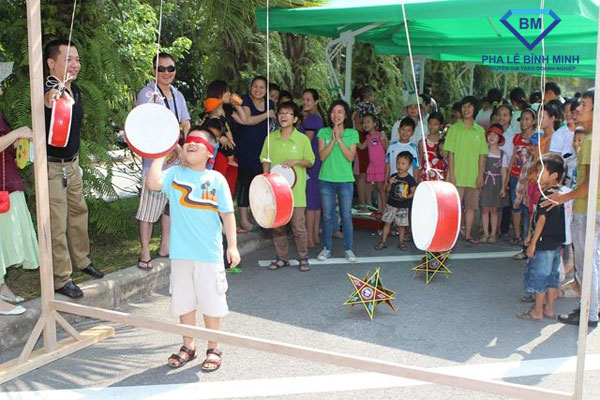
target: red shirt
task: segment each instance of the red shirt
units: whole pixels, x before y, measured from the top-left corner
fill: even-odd
[[[16,148],[11,144],[2,152],[0,152],[0,190],[6,190],[10,193],[17,191],[25,191],[25,187],[23,183],[16,165],[15,159],[16,157]],[[2,114],[0,112],[0,136],[3,136],[7,134],[12,130],[3,118]],[[4,156],[4,164],[5,176],[3,173],[2,156]],[[6,188],[3,187],[2,182],[5,178]]]

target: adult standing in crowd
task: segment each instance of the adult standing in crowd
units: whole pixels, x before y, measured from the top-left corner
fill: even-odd
[[[421,98],[415,93],[410,95],[406,108],[406,116],[412,119],[415,123],[415,129],[413,135],[410,140],[416,147],[422,139],[424,134],[425,138],[429,134],[427,122],[427,115],[424,115],[425,110],[423,106]],[[400,118],[393,125],[390,137],[390,144],[399,140],[399,131],[402,118]],[[421,116],[423,121],[422,125],[419,116],[419,106],[421,109]]]
[[[53,102],[59,94],[58,88],[63,84],[65,88],[65,95],[70,96],[74,102],[70,124],[69,138],[65,147],[56,147],[48,144],[47,150],[51,231],[55,291],[72,298],[83,298],[83,291],[70,279],[73,269],[80,270],[98,280],[105,275],[97,270],[89,259],[90,247],[88,232],[88,211],[83,194],[82,170],[79,165],[79,157],[81,126],[84,112],[81,93],[74,81],[77,77],[81,67],[78,51],[75,45],[66,40],[55,40],[46,44],[44,58],[49,74],[44,87],[45,95],[44,99],[45,105],[46,135],[49,135]]]
[[[549,196],[550,200],[543,201],[542,206],[547,207],[552,207],[556,205],[553,201],[563,204],[570,200],[574,200],[573,213],[574,213],[571,227],[574,249],[576,278],[581,282],[583,271],[586,231],[590,168],[591,160],[592,127],[593,123],[594,91],[588,91],[583,93],[580,104],[577,108],[576,123],[584,128],[586,134],[578,154],[578,162],[577,166],[578,176],[577,186],[573,191],[566,193],[556,192]],[[592,259],[591,265],[592,271],[589,315],[587,322],[589,327],[597,327],[600,309],[599,287],[600,253],[600,190],[598,190],[598,200],[595,219],[595,230],[594,247],[591,255]],[[558,321],[567,324],[576,325],[580,324],[580,308],[572,312],[558,317]]]
[[[248,118],[245,123],[239,125],[236,140],[237,145],[236,150],[238,161],[238,174],[237,203],[240,213],[240,226],[237,233],[246,233],[254,228],[249,218],[249,187],[254,177],[262,172],[262,166],[259,157],[261,149],[269,127],[269,118],[275,118],[274,105],[267,97],[267,79],[261,76],[253,77],[250,87],[249,94],[243,96],[242,106]]]
[[[13,131],[0,114],[0,190],[9,192],[9,201],[8,210],[0,211],[0,315],[18,315],[27,311],[24,307],[14,304],[25,300],[20,296],[16,296],[7,285],[4,278],[9,267],[21,266],[25,269],[36,269],[39,265],[38,249],[36,235],[24,195],[25,187],[17,169],[16,160],[16,151],[13,144],[20,138],[32,138],[32,130],[28,127],[22,127]]]
[[[358,133],[352,126],[351,112],[347,103],[342,100],[336,100],[331,105],[328,112],[329,120],[329,126],[318,131],[319,147],[319,156],[322,162],[319,178],[321,198],[324,216],[323,221],[323,248],[318,256],[318,260],[323,261],[329,258],[331,254],[336,198],[339,197],[339,206],[341,214],[345,257],[349,262],[356,262],[356,257],[353,252],[353,226],[351,209],[352,205],[354,177],[351,164],[354,159],[359,138]]]
[[[310,248],[320,243],[320,237],[319,232],[321,216],[321,200],[319,190],[319,181],[318,179],[321,166],[321,159],[317,156],[312,167],[307,169],[308,178],[306,185],[306,222],[308,246]],[[302,99],[302,110],[304,119],[298,131],[303,132],[311,142],[312,151],[316,156],[319,153],[317,132],[325,125],[319,111],[319,93],[314,89],[306,89],[303,94]]]
[[[307,271],[311,269],[308,260],[307,235],[305,219],[306,195],[306,170],[313,165],[315,157],[308,137],[297,131],[294,127],[300,114],[298,106],[292,101],[282,102],[278,107],[278,120],[280,128],[272,133],[264,142],[260,156],[264,173],[269,173],[273,165],[279,165],[285,168],[293,168],[296,180],[292,188],[293,200],[293,212],[290,223],[297,250],[300,271]],[[275,249],[277,257],[268,268],[273,271],[289,265],[289,247],[287,235],[287,225],[272,230]],[[269,157],[271,161],[264,161]]]
[[[484,171],[486,156],[488,152],[484,129],[473,120],[478,107],[478,101],[472,96],[467,96],[462,101],[461,112],[462,118],[450,127],[446,138],[444,150],[449,153],[449,181],[456,185],[461,199],[465,207],[465,239],[473,245],[479,242],[472,237],[472,228],[475,215],[475,211],[479,209],[479,203],[480,191],[484,183]]]
[[[143,169],[142,186],[139,204],[136,216],[140,224],[140,239],[141,249],[137,267],[144,270],[152,269],[152,258],[150,254],[149,244],[152,234],[154,223],[161,219],[161,241],[159,250],[157,254],[158,257],[168,257],[170,241],[170,222],[168,200],[166,194],[149,190],[146,186],[145,179],[153,159],[143,158]],[[164,106],[174,113],[180,125],[181,133],[186,136],[190,128],[190,116],[183,94],[173,86],[176,75],[176,64],[174,59],[170,54],[162,52],[153,58],[152,72],[157,80],[148,83],[138,94],[136,105],[152,102]],[[163,165],[163,171],[177,164],[182,156],[182,149],[179,143],[167,157]]]

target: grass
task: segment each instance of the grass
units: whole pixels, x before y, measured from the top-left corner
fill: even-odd
[[[138,222],[135,218],[138,201],[136,197],[116,201],[113,207],[118,209],[118,225],[121,232],[117,235],[102,233],[91,221],[89,228],[91,251],[91,259],[96,268],[106,274],[135,265],[139,256],[140,247],[138,235]],[[18,295],[30,299],[40,296],[40,281],[39,270],[24,270],[20,268],[9,268],[5,277],[6,284]],[[160,243],[160,224],[156,223],[150,245],[151,255],[157,251]],[[74,272],[73,277],[74,282],[78,283],[92,279],[82,272]],[[90,213],[93,212],[94,206],[90,205]],[[120,215],[127,215],[129,218],[120,218]]]

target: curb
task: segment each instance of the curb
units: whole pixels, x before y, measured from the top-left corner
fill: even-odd
[[[108,274],[102,280],[92,280],[83,282],[79,285],[86,294],[82,299],[74,300],[60,294],[56,294],[57,299],[69,301],[79,304],[108,309],[116,309],[122,304],[137,296],[159,290],[167,286],[169,282],[170,264],[167,259],[155,259],[152,271],[143,271],[134,266]],[[0,354],[22,347],[26,342],[41,313],[41,301],[39,297],[21,304],[28,310],[24,314],[17,316],[0,316]],[[271,245],[271,238],[263,236],[259,233],[249,233],[243,235],[243,240],[238,241],[238,249],[242,257],[248,254]],[[72,324],[87,318],[85,317],[63,313],[62,316]]]

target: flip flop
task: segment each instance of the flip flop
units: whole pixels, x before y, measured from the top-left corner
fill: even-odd
[[[148,271],[152,269],[153,267],[152,263],[152,259],[145,261],[140,258],[138,261],[137,268]]]
[[[524,303],[533,303],[535,302],[535,298],[534,295],[530,294],[526,294],[528,295],[525,295],[519,299],[519,302]]]
[[[517,318],[525,320],[534,321],[540,322],[543,321],[543,317],[542,319],[538,319],[531,316],[530,311],[531,310],[526,310],[528,311],[523,311],[517,314]]]
[[[480,244],[481,242],[479,240],[471,238],[465,238],[466,241],[471,244]]]
[[[169,253],[165,254],[167,255],[161,255],[158,251],[155,255],[155,258],[169,258]]]

